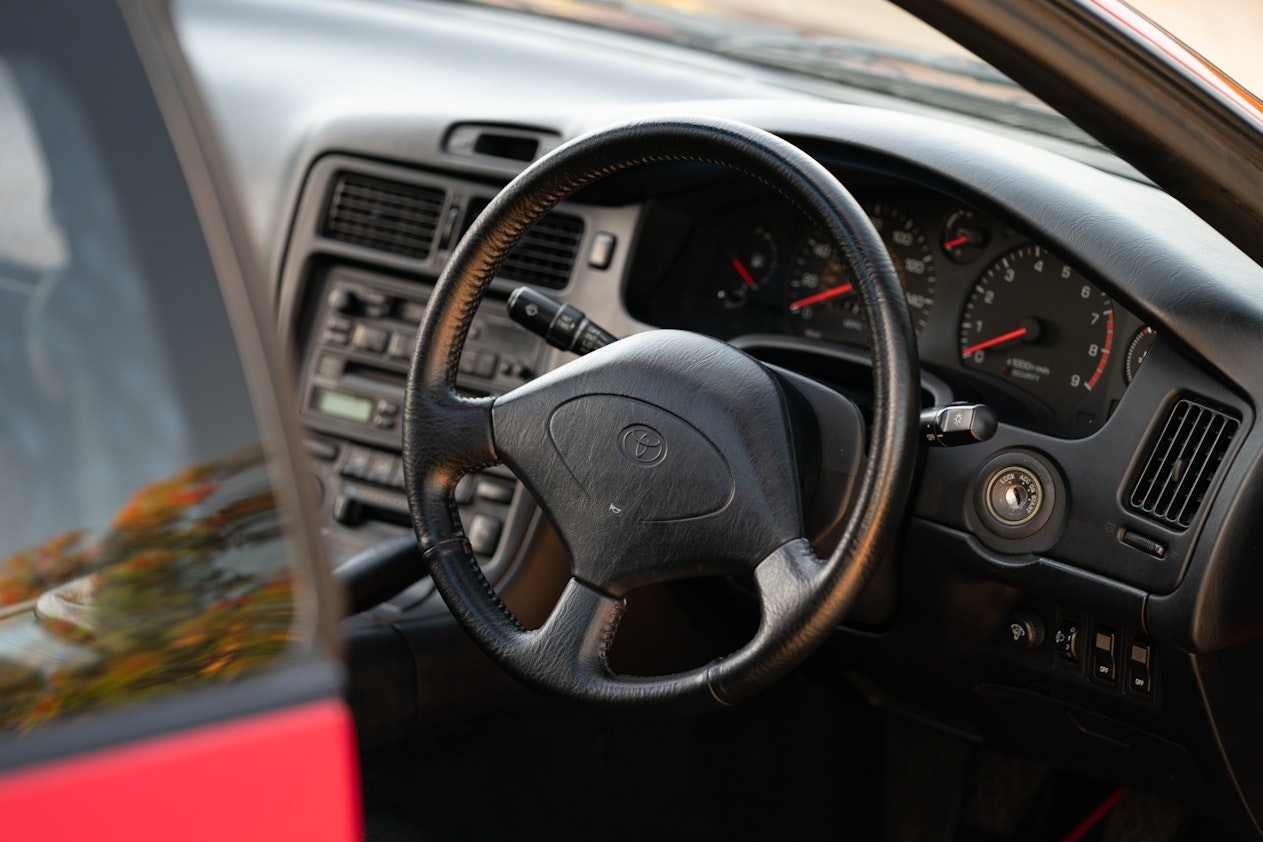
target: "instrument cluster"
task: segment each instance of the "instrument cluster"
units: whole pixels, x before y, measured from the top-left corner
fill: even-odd
[[[1142,361],[1155,335],[1076,268],[1073,255],[1055,253],[997,217],[920,187],[868,183],[852,190],[887,246],[904,288],[923,367],[949,382],[959,395],[993,403],[1004,420],[1059,436],[1081,437],[1103,424]],[[806,342],[865,346],[865,323],[851,274],[836,244],[775,198],[734,202],[730,198],[715,205],[690,207],[691,229],[686,242],[651,294],[631,295],[633,313],[655,325],[696,330],[727,339],[762,334],[799,337]]]

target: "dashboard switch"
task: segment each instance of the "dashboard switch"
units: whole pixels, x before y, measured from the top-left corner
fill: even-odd
[[[1011,618],[1008,631],[1014,645],[1022,649],[1031,649],[1038,648],[1043,642],[1045,638],[1045,626],[1042,618],[1032,612],[1026,611],[1018,612]]]
[[[1077,620],[1063,619],[1060,623],[1054,637],[1054,647],[1059,657],[1068,662],[1077,664],[1081,661],[1080,642],[1080,625]]]
[[[354,311],[358,303],[358,298],[354,291],[345,287],[338,286],[331,290],[328,295],[327,302],[330,309],[335,312],[346,313],[350,313]]]
[[[494,481],[484,480],[477,483],[476,491],[477,497],[490,502],[506,504],[511,502],[514,494],[514,486]]]
[[[352,342],[355,349],[372,353],[383,353],[386,349],[389,333],[382,329],[362,324],[356,326]]]
[[[453,496],[456,503],[461,506],[470,504],[474,499],[476,475],[472,474],[465,474],[458,482],[455,488]]]
[[[333,508],[333,516],[336,521],[347,526],[357,526],[362,520],[362,510],[357,500],[351,494],[340,494],[335,498]]]
[[[1132,691],[1145,695],[1152,695],[1152,674],[1151,665],[1152,651],[1149,643],[1134,640],[1129,650],[1127,662],[1127,685]]]
[[[499,518],[477,513],[473,518],[468,531],[468,536],[471,547],[476,554],[486,556],[494,555],[500,538],[503,524]]]
[[[615,236],[607,232],[599,232],[594,239],[588,257],[589,267],[602,270],[608,269],[612,261],[616,242]]]
[[[1118,531],[1118,539],[1123,543],[1159,559],[1164,558],[1166,553],[1166,545],[1134,530],[1124,528]]]
[[[1107,682],[1114,682],[1117,674],[1117,661],[1116,654],[1118,638],[1117,634],[1107,629],[1098,628],[1093,636],[1092,659],[1092,673],[1099,680]]]

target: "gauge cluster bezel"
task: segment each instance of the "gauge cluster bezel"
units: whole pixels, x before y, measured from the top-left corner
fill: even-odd
[[[922,366],[950,384],[957,398],[990,403],[1005,423],[1063,438],[1083,438],[1103,426],[1126,389],[1124,356],[1144,324],[1101,289],[1102,285],[1070,255],[1048,248],[1014,223],[958,198],[901,178],[863,171],[837,170],[838,176],[867,211],[879,211],[881,220],[906,219],[914,242],[922,239],[929,246],[921,285],[932,300],[913,315]],[[752,334],[788,336],[860,349],[866,345],[862,321],[850,295],[838,295],[813,306],[810,320],[794,309],[795,302],[849,282],[846,276],[803,280],[803,272],[819,273],[825,260],[817,256],[809,270],[803,267],[814,247],[824,250],[812,225],[785,201],[756,184],[729,181],[695,186],[645,210],[648,223],[657,214],[668,214],[680,240],[672,258],[648,273],[632,267],[625,300],[633,316],[655,326],[695,330],[729,340]],[[1077,402],[1026,373],[1025,379],[977,366],[962,358],[962,318],[989,270],[1017,250],[1033,245],[1072,268],[1076,292],[1087,283],[1092,301],[1104,301],[1112,324],[1107,343],[1099,340],[1095,352],[1103,358],[1091,389],[1081,374],[1081,397]],[[751,286],[724,258],[733,250],[734,232],[758,229],[765,240],[757,250],[777,255]],[[1031,313],[1041,321],[1045,343],[1067,332],[1059,320],[1077,318],[1069,293],[1056,313]],[[1071,377],[1078,369],[1053,366],[1043,379]],[[916,244],[899,261],[908,259]],[[727,292],[740,287],[740,296]]]

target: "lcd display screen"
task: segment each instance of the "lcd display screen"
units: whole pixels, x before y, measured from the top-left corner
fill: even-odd
[[[372,416],[374,403],[369,399],[327,389],[317,388],[314,392],[312,406],[315,411],[336,418],[361,423],[368,423]]]

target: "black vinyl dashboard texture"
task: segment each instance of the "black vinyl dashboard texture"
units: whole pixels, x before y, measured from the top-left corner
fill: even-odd
[[[616,120],[687,113],[739,119],[792,140],[829,167],[883,225],[902,232],[896,256],[910,278],[926,389],[934,400],[979,400],[997,408],[1001,429],[986,445],[924,452],[904,546],[892,562],[899,599],[876,627],[837,634],[837,667],[865,671],[928,717],[980,732],[995,726],[1062,763],[1090,755],[1114,775],[1169,787],[1216,810],[1239,794],[1248,814],[1263,808],[1263,766],[1250,750],[1260,688],[1239,676],[1255,672],[1263,628],[1257,548],[1263,541],[1263,438],[1254,417],[1263,386],[1263,270],[1184,207],[1105,152],[851,90],[821,87],[724,60],[574,27],[441,3],[234,2],[180,5],[176,19],[237,169],[249,228],[272,278],[283,342],[301,357],[302,302],[314,268],[342,260],[359,272],[388,274],[394,287],[432,284],[447,254],[440,248],[423,261],[343,249],[322,240],[300,210],[329,187],[311,176],[331,154],[415,185],[442,183],[461,195],[488,196],[523,167],[522,161],[463,154],[450,144],[455,127],[478,124],[561,142]],[[613,259],[600,268],[580,259],[568,285],[554,293],[619,336],[660,326],[698,330],[849,389],[864,380],[864,353],[842,291],[846,279],[828,276],[826,251],[788,210],[750,184],[713,169],[661,167],[590,187],[565,208],[586,223],[579,254],[587,256],[598,233],[614,237]],[[1193,514],[1166,518],[1136,494],[1188,402],[1227,435],[1199,458],[1207,480],[1191,492]],[[1013,463],[1039,474],[1057,501],[1048,525],[1029,537],[989,529],[979,495],[997,466]],[[1119,656],[1145,646],[1153,669],[1148,689],[1135,689],[1124,661],[1103,681],[1089,652],[1070,664],[1050,642],[1067,629],[1113,637]],[[1050,641],[1030,651],[1010,645],[1010,620],[1023,612],[1041,616]],[[1051,360],[1018,352],[1051,344],[1059,350]],[[564,355],[548,351],[540,367],[561,365]],[[491,291],[502,300],[514,285],[497,281]],[[914,676],[898,665],[922,663]]]

